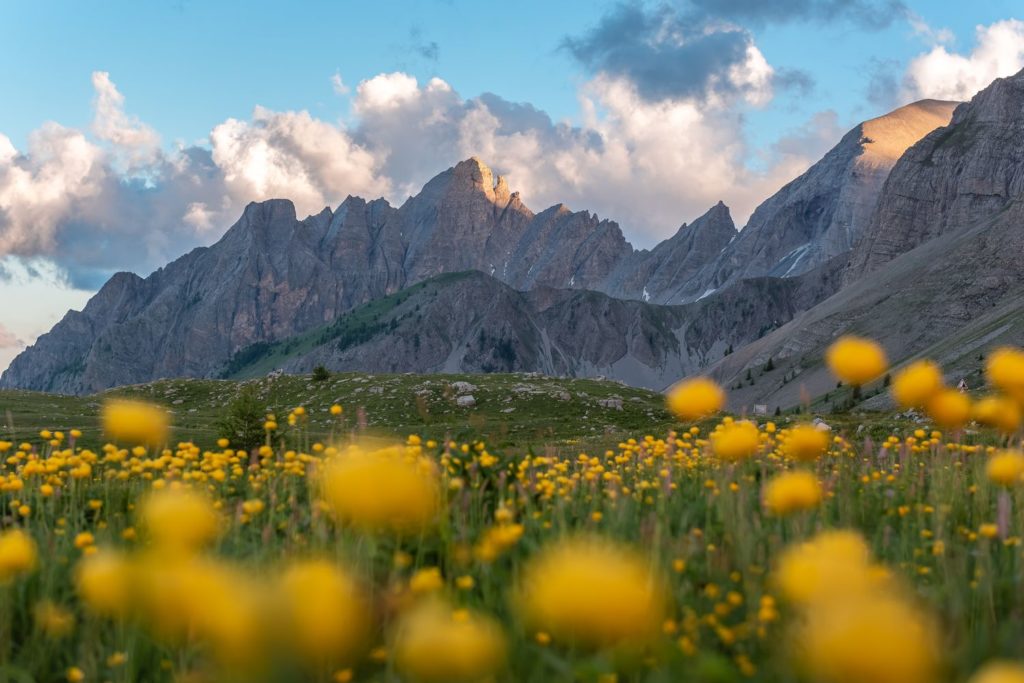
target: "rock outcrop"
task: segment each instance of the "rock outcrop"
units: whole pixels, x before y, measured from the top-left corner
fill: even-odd
[[[358,308],[327,325],[278,343],[241,349],[225,368],[225,375],[238,378],[263,376],[277,367],[293,373],[307,373],[320,364],[334,371],[413,372],[535,372],[564,376],[605,376],[631,385],[659,389],[723,356],[730,347],[741,347],[791,318],[805,303],[804,297],[822,285],[800,279],[749,281],[724,296],[680,306],[668,306],[618,299],[593,291],[539,287],[527,292],[518,291],[477,270],[440,276]],[[755,293],[765,298],[761,306],[751,304]]]
[[[1024,271],[1019,260],[1024,248],[1024,80],[1023,72],[1011,78],[999,79],[957,110],[948,126],[935,130],[908,150],[889,174],[867,231],[851,253],[849,266],[842,274],[844,282],[835,294],[796,316],[790,322],[717,363],[712,371],[728,385],[738,387],[729,397],[737,409],[757,403],[787,407],[835,389],[835,380],[821,361],[826,348],[839,334],[856,333],[881,340],[890,358],[897,364],[921,355],[933,357],[962,376],[978,377],[982,360],[992,348],[1007,343],[1024,344],[1024,326],[1020,325],[1024,287]],[[756,380],[752,385],[743,381],[750,372]],[[773,372],[761,371],[771,358]]]
[[[989,221],[1024,193],[1024,71],[1012,77],[998,79],[957,109],[949,125],[938,129],[923,138],[903,155],[888,177],[870,225],[852,257],[848,281],[852,281],[924,242],[945,233]]]

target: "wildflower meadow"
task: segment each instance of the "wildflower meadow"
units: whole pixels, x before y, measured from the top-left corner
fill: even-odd
[[[888,390],[904,416],[885,435],[848,421],[829,426],[805,414],[755,418],[724,413],[727,395],[710,377],[684,380],[665,395],[676,424],[666,433],[638,434],[606,448],[496,448],[473,438],[428,439],[418,434],[369,437],[348,426],[354,406],[331,405],[332,430],[324,439],[311,433],[307,405],[260,417],[262,446],[236,449],[231,437],[169,443],[172,418],[165,406],[126,400],[107,401],[90,450],[87,432],[45,430],[27,441],[0,440],[0,681],[438,681],[758,681],[844,683],[1023,682],[1024,453],[1020,450],[1024,352],[1004,347],[987,355],[985,394],[973,395],[945,386],[940,366],[925,359],[891,370],[879,344],[847,336],[830,347],[826,360],[839,381],[857,387],[892,372]]]

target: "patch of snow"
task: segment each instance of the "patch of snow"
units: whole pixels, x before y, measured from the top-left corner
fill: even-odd
[[[574,274],[570,277],[569,283],[569,287],[573,287],[575,278]]]
[[[642,292],[642,300],[647,303],[650,299],[650,295],[645,285]]]
[[[717,291],[717,288],[708,288],[703,294],[696,299],[697,302],[711,295]]]
[[[795,249],[788,254],[781,260],[784,262],[792,257],[794,259],[792,263],[782,276],[783,277],[788,277],[790,273],[794,270],[809,250],[810,243],[807,243]]]

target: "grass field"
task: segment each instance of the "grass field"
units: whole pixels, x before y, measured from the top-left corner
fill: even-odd
[[[667,413],[663,396],[607,382],[521,376],[372,376],[345,373],[317,383],[305,376],[257,380],[259,395],[275,418],[260,452],[243,453],[217,441],[216,420],[240,388],[234,381],[169,380],[85,398],[0,392],[3,518],[0,539],[0,680],[35,681],[716,681],[965,682],[991,659],[1018,657],[1024,633],[1022,470],[1019,439],[978,425],[943,430],[924,417],[858,413],[822,416],[832,430],[798,426],[814,416],[683,421]],[[99,427],[105,401],[126,396],[170,409],[169,432],[162,413],[110,419],[106,436]],[[459,406],[457,397],[471,394],[476,405]]]

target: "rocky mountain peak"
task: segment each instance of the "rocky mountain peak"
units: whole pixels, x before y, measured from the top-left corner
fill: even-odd
[[[967,102],[957,107],[949,125],[937,128],[906,151],[893,168],[881,191],[877,208],[861,241],[856,245],[846,277],[848,283],[923,243],[951,231],[983,223],[1002,212],[1010,203],[1024,197],[1024,71],[1012,77],[998,79]]]

